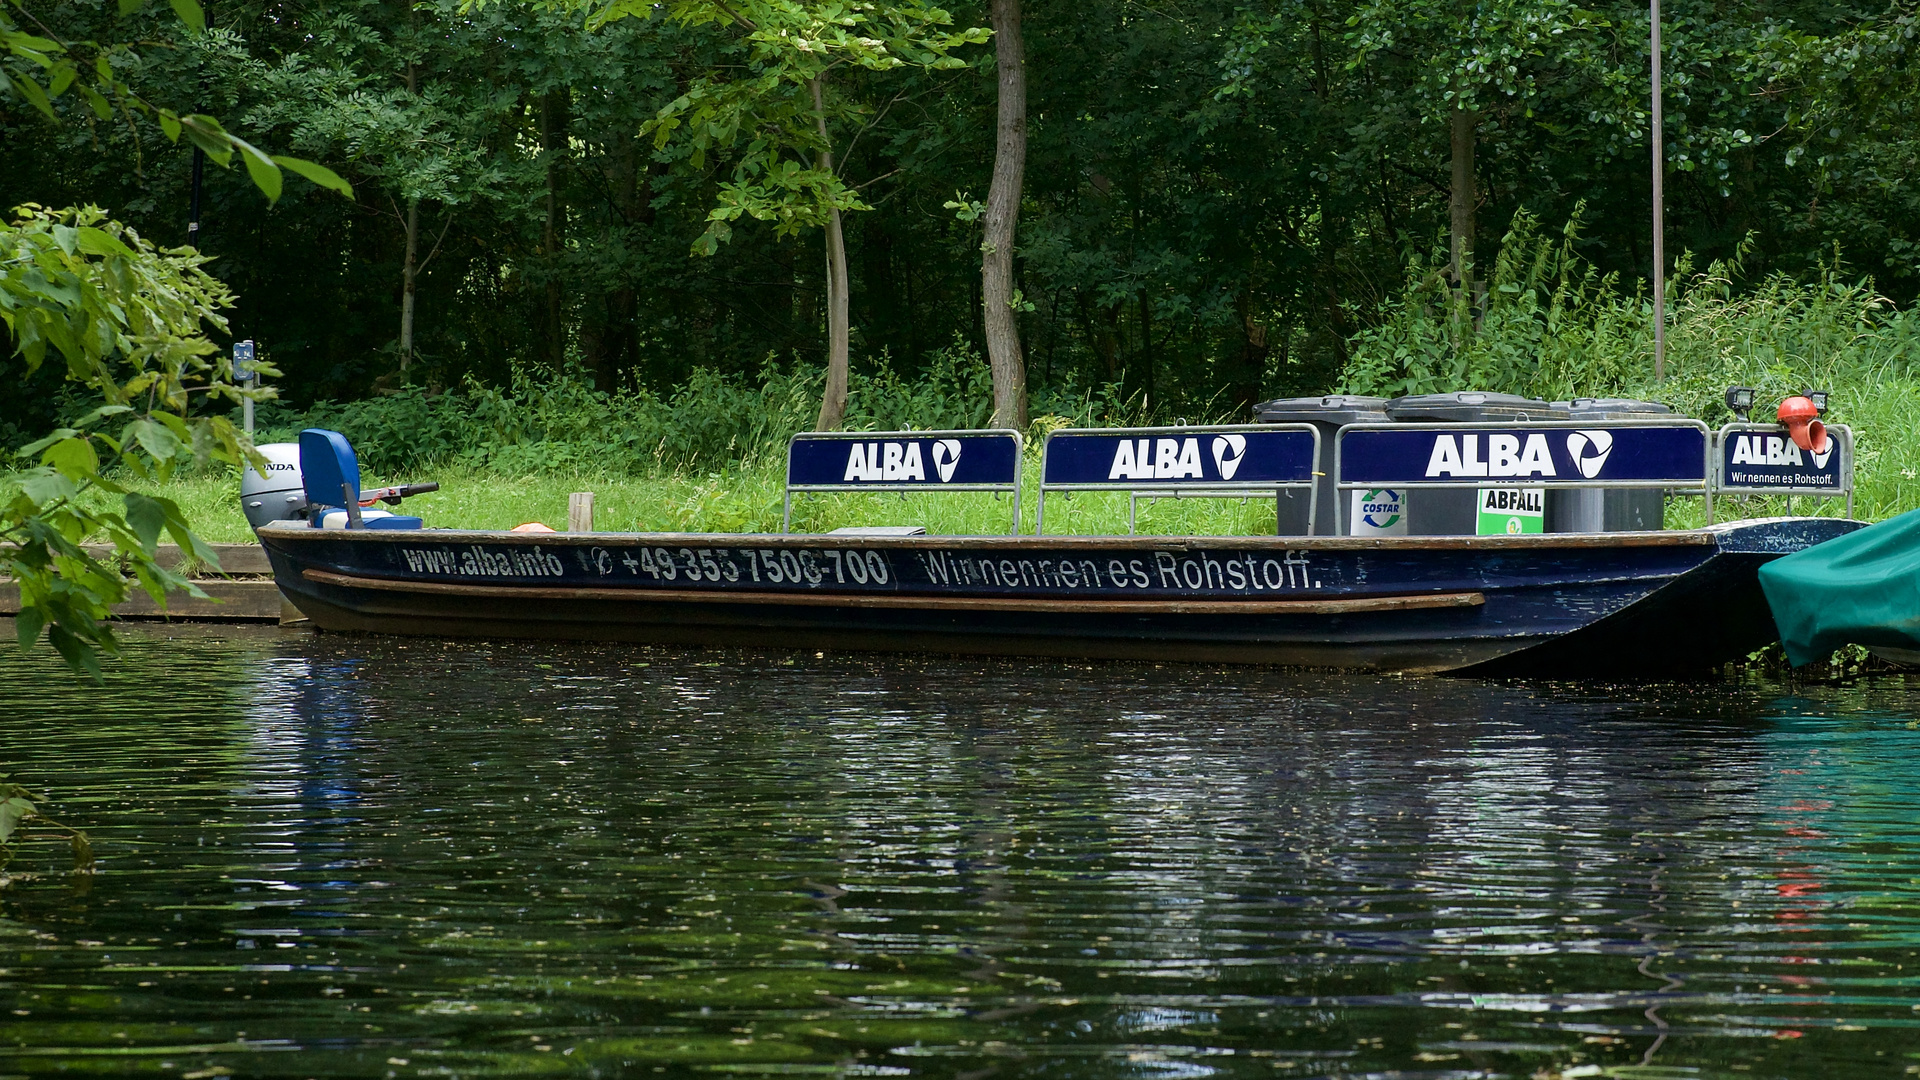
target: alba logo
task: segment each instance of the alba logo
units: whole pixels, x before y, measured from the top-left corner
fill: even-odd
[[[1536,433],[1526,435],[1524,443],[1517,434],[1487,433],[1486,458],[1481,457],[1480,433],[1468,433],[1456,438],[1452,433],[1436,435],[1425,475],[1429,477],[1454,476],[1479,477],[1554,477],[1556,473],[1545,435]]]
[[[1584,477],[1588,479],[1596,479],[1603,470],[1612,448],[1613,438],[1611,432],[1604,430],[1587,430],[1570,433],[1567,440],[1568,454]]]
[[[1826,451],[1819,453],[1807,452],[1805,458],[1799,447],[1783,435],[1738,435],[1733,439],[1730,465],[1782,466],[1803,467],[1807,456],[1811,458],[1814,468],[1824,470],[1832,456],[1838,440],[1829,438]]]
[[[1197,437],[1181,439],[1170,438],[1150,439],[1119,439],[1107,479],[1204,479]],[[1216,460],[1222,449],[1216,446]]]
[[[1212,453],[1221,480],[1232,480],[1245,457],[1247,443],[1246,437],[1238,432],[1215,437],[1212,443]]]
[[[958,440],[946,439],[937,441],[932,444],[932,456],[934,467],[939,478],[943,483],[950,481],[954,473],[962,451],[962,445]]]
[[[926,480],[919,442],[906,442],[867,443],[853,442],[851,446],[843,481],[885,481]]]

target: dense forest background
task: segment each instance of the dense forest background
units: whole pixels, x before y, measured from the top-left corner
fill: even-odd
[[[1171,414],[1335,387],[1357,342],[1444,273],[1465,113],[1472,247],[1490,273],[1513,221],[1579,225],[1571,254],[1629,300],[1649,276],[1648,10],[1626,3],[1264,0],[1029,0],[1024,11],[1028,147],[1015,266],[1020,328],[1035,402],[1103,387]],[[127,81],[150,99],[212,114],[256,145],[326,163],[356,184],[354,202],[299,182],[270,206],[241,171],[206,167],[199,246],[239,297],[231,337],[258,340],[293,404],[364,398],[404,386],[509,385],[516,372],[573,366],[601,389],[680,387],[699,370],[740,378],[823,363],[825,266],[819,229],[786,236],[746,219],[713,254],[694,254],[729,161],[643,136],[642,127],[698,79],[739,60],[726,31],[642,15],[589,28],[582,8],[380,0],[240,4],[217,0],[205,35],[191,35],[163,8],[128,17],[92,1],[34,5],[32,14],[63,35],[148,40]],[[1702,0],[1666,9],[1668,250],[1727,264],[1734,290],[1772,277],[1863,279],[1902,306],[1920,291],[1910,53],[1915,22],[1904,7],[1822,0]],[[994,53],[992,43],[955,49],[961,68],[843,72],[833,135],[840,172],[871,208],[846,214],[854,370],[906,379],[982,352],[980,214],[995,156]],[[18,97],[0,97],[0,205],[95,203],[163,245],[186,243],[192,154],[148,125],[96,119],[69,94],[54,125]],[[399,339],[411,209],[418,271],[412,364],[401,373]],[[57,371],[35,379],[15,417],[56,407]],[[956,27],[987,26],[985,4],[952,5]]]

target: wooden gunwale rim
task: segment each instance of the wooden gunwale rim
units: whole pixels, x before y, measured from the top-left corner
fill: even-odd
[[[403,593],[511,599],[573,600],[609,600],[629,602],[740,604],[895,609],[1132,614],[1333,614],[1476,607],[1486,603],[1482,592],[1459,592],[1370,597],[1257,601],[1122,600],[1084,600],[843,593],[824,594],[761,591],[683,590],[489,585],[417,581],[351,575],[308,569],[301,576],[317,584]]]
[[[263,542],[319,540],[365,543],[423,542],[441,544],[479,543],[569,547],[622,546],[817,548],[867,548],[951,550],[957,547],[980,551],[1085,549],[1118,550],[1274,549],[1279,550],[1386,550],[1563,549],[1714,546],[1722,530],[1674,530],[1588,534],[1531,534],[1519,536],[1349,537],[1203,536],[970,536],[854,537],[819,534],[643,533],[525,533],[473,530],[322,530],[268,525],[257,532]]]

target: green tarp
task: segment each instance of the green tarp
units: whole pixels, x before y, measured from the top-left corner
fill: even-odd
[[[1797,667],[1825,659],[1846,643],[1920,650],[1920,511],[1914,511],[1762,565],[1758,575],[1790,662]]]

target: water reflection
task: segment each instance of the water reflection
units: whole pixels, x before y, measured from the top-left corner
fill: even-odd
[[[0,899],[0,986],[14,1003],[0,1034],[0,1073],[154,1072],[185,1076],[781,1073],[952,1076],[1541,1075],[1643,1063],[1710,1074],[1898,1074],[1913,1062],[1916,842],[1919,732],[1903,681],[1779,694],[1757,684],[1626,690],[1150,666],[1040,664],[261,635],[140,640],[103,690],[76,688],[41,656],[0,660],[0,757],[94,829],[104,871],[84,894],[54,874],[57,852],[25,848]]]

